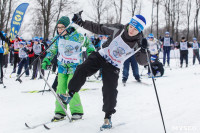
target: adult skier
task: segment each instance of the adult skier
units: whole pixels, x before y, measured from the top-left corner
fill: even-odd
[[[104,123],[100,129],[108,129],[112,127],[111,116],[113,114],[116,112],[115,108],[117,101],[117,96],[118,90],[117,92],[118,81],[120,69],[123,65],[124,61],[128,58],[133,55],[135,50],[139,48],[142,49],[135,54],[136,61],[141,65],[147,65],[147,56],[145,50],[147,47],[147,40],[143,39],[143,34],[142,32],[146,23],[145,18],[141,15],[135,15],[128,24],[124,25],[120,24],[109,24],[105,25],[103,24],[99,24],[89,21],[83,21],[81,17],[81,13],[77,13],[79,14],[74,14],[72,21],[84,28],[96,34],[106,35],[110,35],[107,42],[104,44],[102,49],[97,52],[93,52],[84,63],[78,66],[75,72],[73,77],[70,81],[68,86],[69,92],[64,95],[59,95],[66,103],[70,103],[71,98],[78,92],[85,82],[87,77],[92,75],[97,72],[102,67],[102,75],[103,85],[102,89],[103,93],[103,111],[105,112]]]
[[[72,77],[76,68],[80,62],[81,60],[81,48],[82,46],[87,48],[86,52],[90,53],[95,50],[89,39],[85,37],[81,34],[77,32],[75,28],[71,26],[65,31],[66,27],[70,24],[70,20],[68,17],[64,16],[58,20],[57,25],[57,34],[60,34],[64,31],[64,32],[54,43],[50,48],[50,49],[43,61],[42,65],[42,69],[47,69],[47,66],[50,65],[52,60],[57,53],[58,53],[57,60],[58,58],[58,82],[57,89],[56,93],[59,95],[61,94],[65,94],[68,89],[68,84]],[[81,102],[80,97],[78,93],[74,93],[74,95],[69,105],[70,105],[70,109],[72,116],[71,120],[74,120],[81,119],[83,114],[83,108]],[[57,100],[56,102],[55,115],[52,120],[53,121],[58,121],[64,119],[65,115],[65,113]],[[58,35],[57,36],[53,39],[57,38]],[[67,105],[64,106],[67,108]]]
[[[173,44],[174,43],[171,37],[170,36],[169,32],[167,32],[169,31],[165,32],[165,37],[162,38],[161,41],[163,44],[162,43],[163,47],[163,64],[165,67],[166,57],[167,55],[167,63],[169,67],[170,65],[170,53],[171,47]]]

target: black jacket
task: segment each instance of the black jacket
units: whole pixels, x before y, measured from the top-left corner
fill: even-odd
[[[104,48],[108,46],[109,46],[113,39],[117,37],[122,31],[123,30],[124,30],[121,36],[124,42],[132,48],[137,49],[140,47],[141,47],[141,41],[143,37],[143,33],[140,33],[135,36],[131,37],[128,35],[128,31],[127,29],[128,23],[127,25],[117,24],[99,24],[89,21],[85,20],[87,21],[83,22],[83,28],[84,28],[96,34],[106,35],[110,35],[109,36],[108,40],[101,46]],[[141,65],[146,65],[148,64],[147,59],[146,53],[141,51],[140,51],[135,54],[136,61]]]

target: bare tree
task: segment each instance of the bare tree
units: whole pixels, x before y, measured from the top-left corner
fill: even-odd
[[[149,32],[153,33],[154,19],[154,8],[155,0],[152,0],[152,6],[151,19],[151,31]]]
[[[143,1],[144,0],[140,0],[139,7],[137,11],[137,14],[141,14],[142,7]]]
[[[198,0],[196,0],[196,12],[194,22],[194,36],[197,37],[198,37],[199,32],[198,27],[198,20],[200,5],[200,1]]]
[[[0,0],[0,30],[2,30],[4,28],[5,24],[5,17],[6,9],[7,1],[9,0]]]
[[[191,8],[191,0],[188,0],[187,3],[187,41],[189,37],[189,31],[190,33],[189,29],[190,31],[190,26],[189,28],[190,24],[190,20]]]
[[[43,20],[40,23],[39,19],[37,24],[42,24],[43,26],[42,30],[43,32],[44,39],[48,39],[50,34],[50,29],[54,31],[53,33],[56,31],[55,26],[51,26],[52,23],[53,25],[53,22],[57,22],[58,18],[59,19],[61,12],[63,12],[65,8],[67,10],[71,9],[72,4],[76,4],[75,3],[73,0],[69,1],[71,0],[37,0],[39,7],[35,9],[38,10],[39,10],[41,15],[37,14],[39,15],[38,18]],[[53,27],[53,29],[51,28]]]
[[[156,31],[157,39],[159,37],[158,33],[160,32],[158,32],[159,24],[159,18],[158,20],[159,16],[159,10],[160,0],[156,0],[156,6],[157,10],[156,19],[157,20],[156,25]]]
[[[101,19],[103,18],[101,18],[107,10],[108,6],[106,3],[108,1],[104,0],[92,0],[91,5],[92,3],[92,9],[96,10],[94,16],[95,17],[89,17],[92,18],[95,22],[100,23],[101,23]]]
[[[121,23],[122,15],[122,10],[123,4],[123,0],[120,0],[120,11],[119,15],[120,13],[119,23]]]
[[[165,9],[165,19],[166,23],[167,31],[170,31],[170,20],[171,16],[170,18],[171,14],[171,8],[170,7],[171,3],[170,5],[171,1],[172,0],[163,0],[164,5]]]
[[[176,22],[176,41],[180,40],[179,39],[179,27],[180,13],[180,0],[177,0],[176,3],[176,9],[177,15],[176,19],[177,17]]]
[[[171,3],[171,32],[172,38],[174,36],[175,22],[176,14],[176,10],[175,6],[176,0],[172,0]]]
[[[5,31],[7,34],[8,30],[8,23],[10,19],[12,10],[12,4],[13,0],[9,0],[8,9],[7,17],[6,22],[6,26]]]
[[[138,0],[130,0],[131,2],[131,8],[132,16],[136,15],[135,14],[136,9],[138,2]]]

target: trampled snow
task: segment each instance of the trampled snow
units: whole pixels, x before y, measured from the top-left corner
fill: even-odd
[[[82,120],[71,123],[67,120],[47,125],[53,129],[47,131],[43,126],[33,129],[27,129],[24,124],[26,121],[29,125],[33,125],[49,121],[54,116],[55,98],[50,92],[45,92],[42,96],[42,93],[22,93],[22,91],[40,90],[44,89],[45,82],[42,79],[30,80],[31,77],[26,78],[24,74],[21,79],[24,81],[21,84],[16,81],[16,74],[12,74],[12,78],[9,78],[12,68],[10,64],[6,71],[4,83],[8,88],[4,88],[0,84],[0,107],[1,105],[0,114],[0,133],[38,133],[42,132],[53,133],[95,133],[100,132],[99,129],[103,122],[104,114],[102,111],[102,93],[101,91],[102,83],[86,82],[83,88],[99,88],[95,90],[80,91],[80,95],[84,109],[84,116]],[[196,65],[192,65],[192,58],[189,58],[189,67],[185,69],[185,63],[182,68],[179,68],[179,59],[171,59],[171,69],[166,67],[164,77],[158,78],[155,81],[156,86],[167,131],[167,133],[200,133],[200,89],[199,85],[200,79],[200,65],[196,61]],[[152,85],[148,86],[136,83],[131,71],[130,70],[126,88],[122,84],[122,76],[120,72],[118,88],[118,100],[116,109],[117,111],[112,117],[113,129],[108,131],[104,131],[102,132],[117,133],[164,133],[164,131],[152,79],[142,76],[142,81]],[[51,73],[49,80],[50,85],[54,81],[55,75]],[[140,66],[140,74],[146,74],[147,70]],[[48,71],[45,71],[45,77],[47,77]],[[90,79],[94,79],[93,75]],[[71,116],[69,109],[68,111]]]

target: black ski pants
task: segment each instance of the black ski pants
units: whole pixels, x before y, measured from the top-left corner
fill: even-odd
[[[83,86],[86,81],[86,77],[90,76],[94,74],[101,68],[102,68],[102,78],[103,84],[102,88],[103,96],[103,108],[102,110],[107,114],[112,114],[116,112],[115,107],[117,102],[117,98],[118,90],[117,92],[118,81],[120,69],[115,67],[108,62],[97,52],[93,52],[83,64],[79,65],[78,65],[73,77],[70,81],[68,86],[69,90],[69,92],[78,92],[82,86]]]
[[[199,50],[200,49],[194,49],[193,52],[193,66],[195,63],[196,57],[199,62],[200,65],[200,63]]]
[[[182,66],[183,62],[184,58],[186,62],[186,66],[188,63],[188,52],[186,53],[185,51],[184,53],[180,53],[180,63]]]
[[[41,67],[41,63],[43,59],[43,58],[40,57],[40,58],[36,60],[33,64],[33,72],[32,79],[33,79],[37,77],[38,67],[37,69],[38,66],[38,62],[40,65],[39,66]],[[44,69],[41,69],[42,74],[44,75]],[[37,55],[35,55],[34,60],[39,56]]]
[[[0,53],[0,80],[3,80],[3,53]]]
[[[14,66],[13,71],[16,71],[17,64],[19,63],[20,59],[18,54],[14,53]]]

